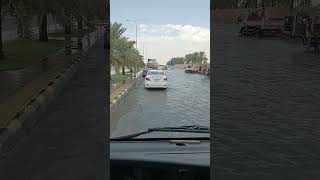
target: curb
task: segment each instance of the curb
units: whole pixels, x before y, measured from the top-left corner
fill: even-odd
[[[74,76],[78,70],[80,65],[83,60],[80,56],[77,56],[75,60],[70,64],[61,72],[55,77],[55,79],[50,82],[45,89],[41,90],[38,95],[30,100],[25,107],[24,107],[18,112],[16,114],[12,119],[8,127],[4,129],[3,133],[0,134],[0,152],[5,152],[10,150],[22,136],[29,134],[33,127],[38,122],[42,115],[46,112],[49,105],[53,103],[55,99],[68,83]]]
[[[139,79],[140,77],[141,79],[141,75],[142,71],[141,70],[138,74],[137,72],[137,76],[131,83],[128,88],[123,90],[120,95],[118,95],[116,99],[112,100],[110,103],[110,109],[112,109],[118,105],[118,104],[122,102],[124,98],[128,95],[128,93],[132,88],[135,83],[136,85],[136,83]]]

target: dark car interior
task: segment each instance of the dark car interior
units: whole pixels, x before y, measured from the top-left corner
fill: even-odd
[[[179,164],[164,163],[156,162],[134,161],[111,160],[111,180],[129,180],[127,179],[136,180],[194,180],[205,180],[210,179],[210,174],[209,167],[204,167],[194,166]]]
[[[119,139],[117,140],[111,140],[110,149],[111,180],[125,180],[129,179],[136,180],[178,180],[182,179],[187,180],[210,180],[210,162],[209,160],[210,152],[209,148],[210,144],[209,138],[201,138],[198,140],[194,141],[177,139],[177,141],[173,140],[155,140],[155,138],[145,139],[132,139],[128,141]],[[192,142],[198,142],[196,143],[190,143]]]

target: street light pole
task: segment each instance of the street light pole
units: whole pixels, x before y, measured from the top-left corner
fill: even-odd
[[[146,49],[146,64],[148,60],[147,53],[147,47]]]
[[[142,49],[143,53],[143,59],[145,59],[145,58],[144,54],[145,56],[144,51],[144,43],[142,43],[143,45],[143,51]]]
[[[136,27],[136,49],[138,49],[138,45],[137,36],[138,27],[137,26],[137,20],[125,20],[128,22],[134,22]]]
[[[135,20],[136,28],[136,49],[138,49],[138,45],[137,36],[137,22]]]

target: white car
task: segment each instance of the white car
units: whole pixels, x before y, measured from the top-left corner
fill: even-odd
[[[162,88],[166,89],[167,87],[167,77],[164,72],[165,71],[159,70],[149,70],[146,76],[145,77],[144,84],[145,88]]]

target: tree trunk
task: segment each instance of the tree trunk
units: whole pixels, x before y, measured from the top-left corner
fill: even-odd
[[[120,72],[119,67],[115,66],[114,65],[116,74],[120,74]]]
[[[289,11],[291,17],[292,15],[293,17],[293,10],[294,0],[290,0],[289,9],[290,7],[290,13]]]
[[[47,25],[47,15],[48,14],[44,13],[40,15],[40,19],[39,32],[39,41],[43,42],[47,42],[48,40]]]
[[[65,14],[67,18],[67,20],[65,26],[65,34],[71,34],[71,13],[68,11],[66,11]]]
[[[0,3],[0,59],[3,59],[4,54],[3,51],[2,34],[2,3]]]
[[[77,24],[78,26],[78,30],[82,30],[83,26],[83,23],[82,18],[81,16],[78,20]]]
[[[71,25],[70,24],[66,24],[65,27],[65,34],[71,34]]]
[[[125,75],[125,66],[122,66],[122,75]]]

